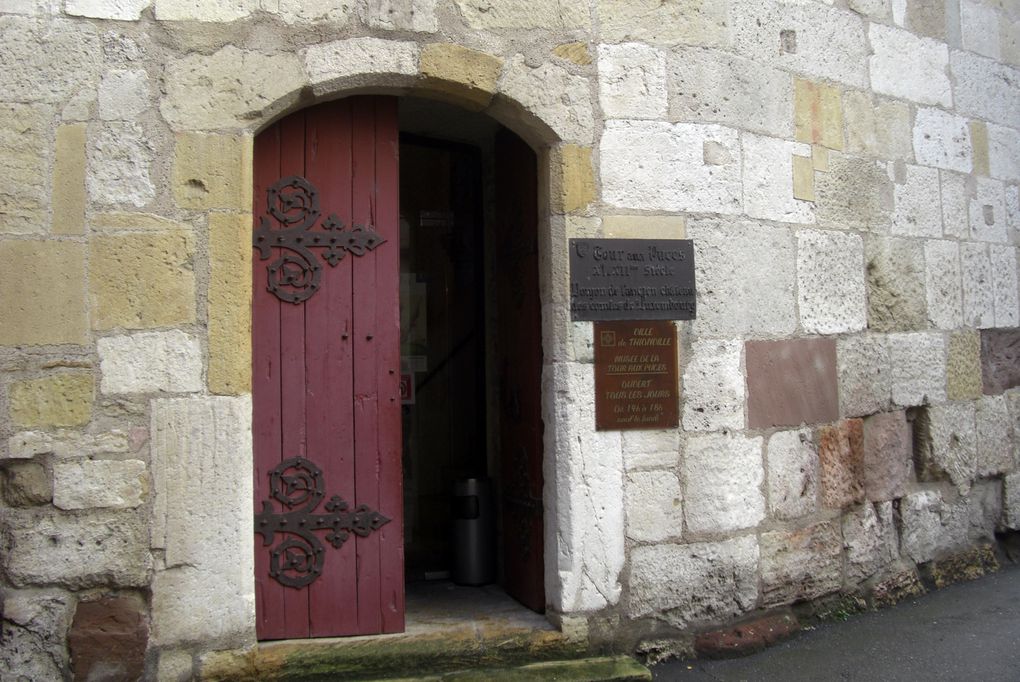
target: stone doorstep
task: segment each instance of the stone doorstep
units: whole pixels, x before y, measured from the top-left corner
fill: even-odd
[[[395,679],[391,678],[390,682],[459,682],[499,680],[501,682],[544,682],[548,680],[555,680],[565,682],[575,681],[610,682],[641,682],[653,680],[651,671],[633,658],[626,656],[616,656],[549,661],[522,665],[518,666],[456,671],[440,675]]]

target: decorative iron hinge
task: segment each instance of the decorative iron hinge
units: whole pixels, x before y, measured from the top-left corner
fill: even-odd
[[[322,471],[313,463],[303,457],[295,457],[282,462],[270,472],[270,495],[288,509],[301,508],[276,514],[271,502],[264,499],[262,511],[255,516],[255,532],[263,535],[263,546],[272,546],[276,532],[292,536],[272,548],[270,555],[270,576],[286,587],[301,588],[313,582],[321,575],[324,564],[324,548],[313,532],[327,530],[326,541],[338,550],[352,533],[364,538],[391,520],[362,504],[350,512],[348,503],[339,496],[333,495],[324,507],[326,513],[313,513],[325,495]]]
[[[348,230],[335,213],[329,215],[321,224],[323,231],[312,231],[320,215],[318,192],[313,184],[302,176],[290,176],[281,179],[267,189],[267,215],[260,218],[260,223],[253,236],[253,246],[259,250],[261,260],[270,259],[273,247],[289,250],[268,266],[268,290],[282,300],[296,304],[307,300],[319,289],[321,281],[321,266],[311,248],[324,248],[323,259],[332,266],[336,266],[347,252],[360,256],[386,241],[371,225],[355,225]],[[280,226],[274,230],[270,215]]]

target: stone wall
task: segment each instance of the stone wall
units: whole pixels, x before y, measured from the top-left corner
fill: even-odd
[[[0,4],[0,312],[0,437],[3,622],[0,666],[30,679],[86,678],[93,665],[114,665],[164,680],[187,678],[204,650],[248,646],[254,637],[250,528],[250,294],[251,136],[273,119],[318,100],[360,92],[426,95],[490,115],[535,145],[541,160],[547,591],[551,612],[593,624],[631,622],[639,636],[703,629],[760,609],[870,588],[884,596],[933,561],[1020,526],[1017,251],[1020,221],[1020,7],[990,0],[681,0],[386,0],[323,2],[312,0],[10,0]],[[685,237],[695,240],[699,319],[681,324],[682,428],[660,432],[594,432],[591,323],[570,323],[565,248],[568,237]]]

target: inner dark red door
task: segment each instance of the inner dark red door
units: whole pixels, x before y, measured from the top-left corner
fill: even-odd
[[[253,274],[253,370],[256,538],[256,614],[259,640],[400,632],[404,626],[404,581],[402,521],[399,320],[398,127],[396,97],[355,97],[319,105],[293,114],[262,132],[255,140],[254,171],[255,256]]]

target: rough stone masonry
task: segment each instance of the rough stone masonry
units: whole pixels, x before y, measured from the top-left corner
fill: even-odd
[[[1020,241],[1020,3],[988,0],[408,0],[3,0],[0,4],[0,586],[3,601],[0,677],[13,680],[88,679],[90,674],[165,680],[191,679],[211,650],[242,650],[254,644],[250,365],[252,138],[265,124],[314,102],[368,91],[436,98],[495,119],[528,140],[540,158],[545,444],[546,592],[551,619],[623,649],[650,649],[770,609],[850,594],[888,603],[965,551],[992,545],[997,534],[1020,530],[1020,380],[1017,245]],[[697,261],[698,320],[680,323],[681,428],[664,431],[594,431],[591,323],[570,323],[565,240],[574,236],[693,238]]]

